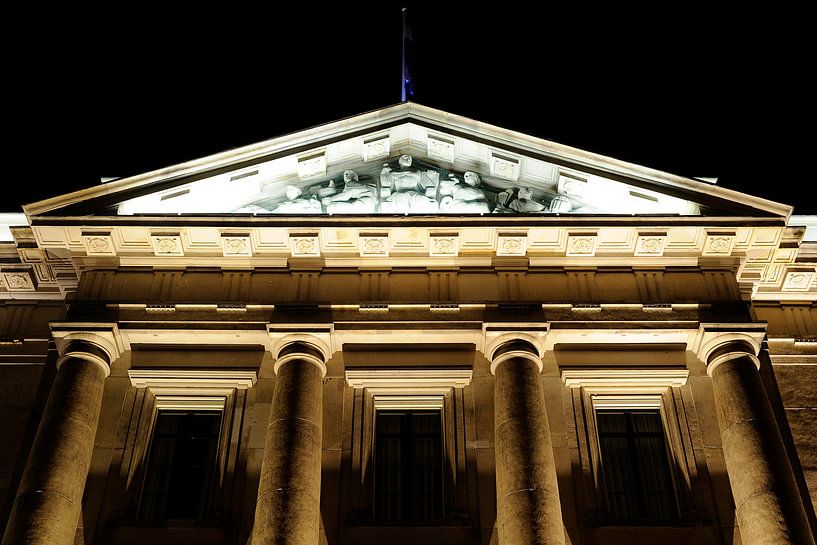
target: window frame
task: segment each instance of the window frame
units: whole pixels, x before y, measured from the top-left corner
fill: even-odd
[[[211,526],[220,524],[225,512],[229,511],[232,499],[228,497],[239,456],[243,417],[246,409],[247,391],[257,382],[257,372],[247,370],[181,370],[163,368],[128,370],[131,385],[136,388],[128,425],[129,431],[125,440],[125,449],[130,451],[125,488],[123,510],[114,524],[120,526],[155,526],[170,527]],[[166,519],[146,518],[142,517],[142,500],[148,472],[155,428],[159,412],[166,411],[211,411],[221,413],[220,423],[212,481],[202,517],[194,519]]]
[[[581,459],[582,473],[576,476],[582,484],[580,488],[581,502],[584,509],[584,526],[589,527],[612,526],[649,527],[672,527],[696,525],[705,522],[707,516],[695,506],[693,488],[698,486],[698,464],[694,450],[692,429],[700,429],[687,381],[690,370],[678,368],[591,368],[562,369],[562,382],[569,387],[569,395],[564,399],[573,416],[575,443]],[[625,521],[614,518],[610,513],[596,415],[598,410],[616,410],[631,409],[648,409],[659,410],[678,518],[651,522],[647,520]]]
[[[146,446],[144,458],[144,468],[136,510],[137,519],[144,522],[167,522],[174,526],[188,522],[206,519],[213,509],[212,505],[214,499],[213,495],[219,475],[219,469],[222,465],[225,433],[225,415],[224,404],[219,407],[197,408],[180,407],[178,403],[173,403],[171,407],[163,407],[157,403],[151,428],[150,440]],[[215,448],[215,456],[208,471],[210,475],[209,489],[207,491],[202,515],[198,517],[188,518],[154,517],[147,517],[144,513],[144,507],[147,482],[151,473],[153,462],[152,458],[158,420],[162,412],[171,413],[176,412],[189,414],[196,412],[202,413],[206,412],[219,415],[219,428]]]
[[[681,499],[678,488],[679,477],[673,459],[670,439],[667,432],[668,426],[665,412],[662,408],[662,395],[658,394],[638,396],[628,395],[608,395],[598,394],[591,396],[593,411],[592,417],[598,468],[598,486],[606,509],[607,519],[611,524],[618,525],[643,526],[662,526],[676,522],[680,519]],[[648,518],[628,519],[621,519],[613,516],[610,504],[610,494],[605,473],[603,456],[598,423],[599,412],[608,411],[637,411],[648,410],[656,411],[660,420],[664,443],[664,447],[670,482],[673,491],[675,513],[669,519],[656,519],[652,520]]]
[[[395,368],[349,369],[345,371],[347,385],[351,387],[350,411],[351,435],[348,440],[351,448],[347,469],[350,479],[344,486],[344,493],[349,495],[351,501],[345,516],[347,526],[395,526],[412,527],[412,523],[376,520],[374,500],[374,459],[376,451],[374,447],[376,416],[377,411],[386,409],[405,410],[439,410],[441,417],[442,483],[441,496],[441,518],[421,522],[426,526],[466,525],[469,518],[468,473],[465,444],[466,428],[473,434],[472,399],[464,395],[464,390],[471,382],[472,372],[470,368]]]
[[[372,440],[372,499],[376,500],[377,494],[377,446],[378,435],[377,424],[378,416],[383,413],[397,413],[401,412],[409,414],[436,413],[439,419],[439,468],[440,472],[439,483],[440,488],[439,495],[439,504],[436,516],[430,519],[412,518],[388,519],[378,516],[376,501],[372,502],[373,516],[374,520],[383,525],[398,525],[402,526],[421,525],[441,520],[444,512],[445,484],[445,459],[446,455],[445,446],[445,430],[444,403],[428,403],[433,406],[405,408],[399,408],[395,405],[394,400],[384,401],[384,406],[375,406],[374,417],[373,415],[374,425]]]

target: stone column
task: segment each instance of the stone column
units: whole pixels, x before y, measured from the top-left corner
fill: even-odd
[[[503,344],[493,352],[491,370],[495,377],[494,395],[497,514],[499,545],[564,545],[564,531],[555,464],[548,421],[540,377],[542,362],[535,347],[526,341],[518,340]]]
[[[267,430],[255,514],[252,545],[315,545],[319,544],[322,429],[322,377],[326,375],[325,357],[317,347],[304,342],[293,342],[280,349],[274,368],[277,376]]]
[[[95,435],[101,408],[104,383],[110,371],[110,365],[120,354],[115,345],[96,335],[82,333],[67,335],[58,340],[58,348],[61,355],[57,361],[57,372],[21,481],[3,540],[3,545],[73,545],[82,505],[82,498],[93,452]]]
[[[713,348],[706,356],[707,371],[713,383],[717,414],[722,436],[722,447],[736,508],[736,518],[744,545],[814,545],[815,541],[809,527],[802,502],[776,421],[758,370],[760,365],[754,345],[740,341],[729,341]]]

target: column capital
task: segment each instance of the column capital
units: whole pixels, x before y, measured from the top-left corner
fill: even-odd
[[[64,361],[69,358],[80,359],[98,364],[104,369],[106,376],[110,374],[110,366],[124,353],[124,345],[120,334],[117,325],[112,323],[55,322],[49,324],[59,355],[56,365],[58,369]]]
[[[706,365],[707,373],[711,376],[715,368],[721,364],[739,358],[748,358],[752,360],[759,370],[760,364],[758,355],[766,335],[766,323],[705,323],[700,325],[698,333],[692,347],[699,359]]]
[[[276,360],[273,368],[276,375],[284,363],[295,359],[309,362],[318,366],[325,377],[327,371],[326,362],[330,359],[332,352],[328,343],[319,336],[305,333],[293,333],[281,336],[273,340],[272,355]]]
[[[492,374],[496,374],[497,367],[502,363],[509,360],[517,358],[525,359],[534,362],[537,366],[540,373],[543,369],[542,353],[539,347],[535,344],[523,334],[510,336],[504,339],[498,338],[499,342],[490,343],[488,354],[491,361],[490,370]]]

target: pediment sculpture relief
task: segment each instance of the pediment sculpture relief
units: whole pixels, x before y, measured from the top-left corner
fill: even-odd
[[[293,214],[460,214],[525,213],[549,211],[548,205],[535,198],[533,188],[515,187],[504,189],[487,186],[476,172],[455,173],[419,161],[404,153],[395,161],[383,163],[379,172],[361,173],[348,169],[338,178],[319,182],[304,189],[287,185],[286,199],[267,207],[256,205],[243,210],[258,213]],[[566,198],[559,202],[558,212],[570,211],[571,202]]]
[[[118,209],[120,214],[147,213],[221,213],[298,215],[371,214],[400,215],[471,214],[572,214],[657,212],[662,211],[685,212],[689,203],[640,189],[634,192],[626,184],[598,178],[589,182],[570,179],[549,182],[520,179],[515,182],[473,171],[454,171],[431,164],[406,154],[384,162],[371,162],[329,177],[298,179],[293,176],[250,179],[242,176],[237,183],[227,177],[220,183],[215,177],[123,202]]]

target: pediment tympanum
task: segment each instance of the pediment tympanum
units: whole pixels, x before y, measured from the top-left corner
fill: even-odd
[[[119,215],[193,213],[277,215],[333,214],[433,214],[631,214],[698,215],[701,211],[696,203],[597,176],[573,172],[561,172],[553,165],[551,179],[513,177],[511,173],[489,173],[485,169],[459,170],[424,157],[420,159],[408,153],[368,161],[334,175],[307,176],[303,179],[259,165],[245,172],[231,172],[124,201],[116,208]]]

